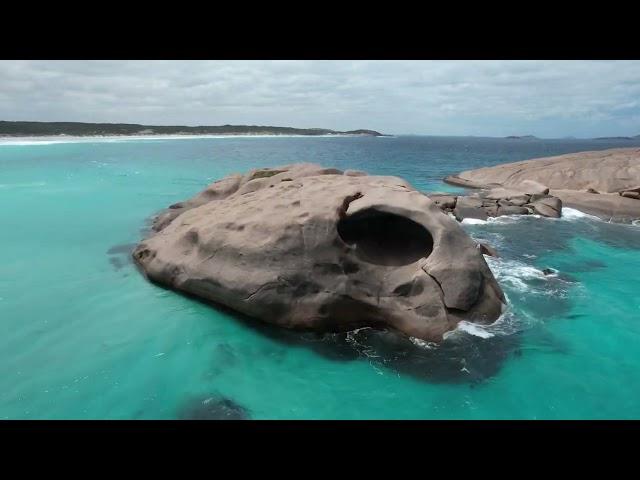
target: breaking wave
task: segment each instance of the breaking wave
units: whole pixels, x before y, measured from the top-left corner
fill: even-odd
[[[563,207],[562,210],[561,218],[568,220],[581,219],[585,219],[602,220],[598,217],[590,214],[588,214],[576,209],[568,207]]]

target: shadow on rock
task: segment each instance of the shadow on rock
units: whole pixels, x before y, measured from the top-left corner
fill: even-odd
[[[177,414],[177,418],[184,420],[246,420],[250,418],[248,410],[231,399],[213,395],[215,396],[206,396],[190,399],[181,406]]]

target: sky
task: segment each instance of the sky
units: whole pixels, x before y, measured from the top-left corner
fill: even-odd
[[[108,122],[156,125],[216,125],[231,124],[329,128],[337,130],[371,129],[390,134],[461,135],[485,136],[532,135],[544,138],[640,135],[640,61],[409,61],[266,61],[80,61],[26,61],[0,60],[0,120]]]

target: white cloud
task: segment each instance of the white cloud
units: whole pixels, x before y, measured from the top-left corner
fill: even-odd
[[[545,137],[619,135],[640,134],[640,62],[636,61],[0,61],[0,119],[17,120],[121,122],[155,124],[215,125],[222,124],[257,124],[344,129],[370,128],[389,133],[484,135],[532,134]]]

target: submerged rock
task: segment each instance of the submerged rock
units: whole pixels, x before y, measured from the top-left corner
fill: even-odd
[[[195,398],[188,401],[181,407],[178,413],[178,418],[184,420],[245,420],[250,418],[248,410],[231,399],[215,396],[208,396],[200,398]]]
[[[244,175],[233,175],[212,184],[194,198],[177,204],[159,216],[154,224],[155,233],[136,247],[132,257],[152,281],[225,306],[247,315],[282,327],[318,331],[345,331],[360,327],[389,328],[420,339],[438,342],[462,320],[490,324],[500,315],[505,298],[475,243],[460,226],[428,198],[397,177],[344,174],[340,171],[309,164],[296,164],[275,169],[254,170]]]
[[[109,255],[109,263],[113,266],[115,270],[120,270],[126,266],[131,264],[131,254],[135,248],[137,244],[120,244],[112,247],[107,250],[107,255]]]

